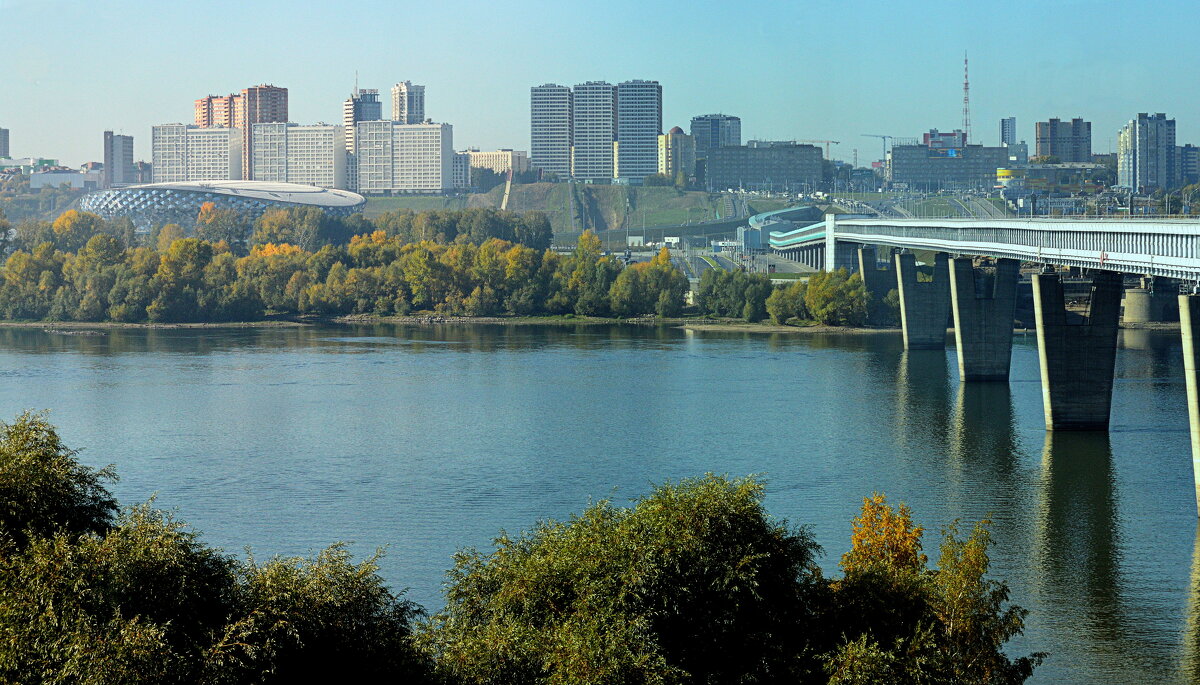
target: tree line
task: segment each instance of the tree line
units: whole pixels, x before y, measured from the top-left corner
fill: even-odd
[[[338,220],[311,208],[266,212],[248,233],[237,213],[205,207],[190,238],[176,225],[163,226],[141,244],[128,221],[107,222],[92,214],[69,210],[51,224],[25,222],[13,233],[0,290],[0,316],[9,319],[141,322],[210,322],[259,320],[265,315],[403,315],[420,311],[479,316],[498,315],[677,316],[683,306],[689,284],[664,251],[650,261],[627,267],[604,253],[594,233],[581,235],[574,253],[560,254],[549,249],[549,225],[542,214],[515,215],[480,209],[457,212],[388,212],[372,222],[358,216]]]
[[[799,279],[786,286],[773,286],[769,275],[749,273],[741,270],[731,272],[719,269],[708,269],[702,275],[695,301],[702,313],[716,316],[738,318],[751,322],[761,321],[769,316],[776,324],[783,325],[795,321],[814,321],[825,325],[861,326],[866,322],[868,306],[882,307],[893,319],[898,320],[898,297],[894,290],[880,302],[874,304],[859,274],[850,274],[844,267],[836,271],[815,273],[805,281]]]
[[[106,486],[117,478],[111,467],[96,471],[81,464],[42,415],[26,414],[0,429],[0,680],[27,683],[251,683],[403,680],[411,683],[569,685],[767,683],[1022,683],[1045,656],[1008,657],[1003,644],[1023,631],[1024,610],[1008,603],[1008,587],[987,577],[990,540],[986,520],[964,534],[953,524],[943,532],[939,561],[932,568],[923,550],[923,531],[903,504],[893,508],[881,494],[867,498],[851,527],[851,549],[841,558],[839,577],[825,577],[815,562],[822,549],[806,530],[771,517],[763,508],[764,484],[753,479],[706,476],[661,485],[626,507],[602,500],[564,522],[545,521],[518,535],[500,534],[491,550],[458,552],[447,576],[444,608],[431,615],[384,584],[375,557],[356,563],[339,544],[309,558],[240,559],[207,546],[183,522],[147,503],[121,509]]]

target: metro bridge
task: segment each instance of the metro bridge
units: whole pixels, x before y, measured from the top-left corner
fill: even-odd
[[[905,350],[945,349],[947,325],[953,326],[961,382],[1008,381],[1016,296],[1021,262],[1080,268],[1092,275],[1092,286],[1086,314],[1066,310],[1063,286],[1058,273],[1039,273],[1031,276],[1046,430],[1108,430],[1118,332],[1124,295],[1125,322],[1161,320],[1167,302],[1178,301],[1181,328],[1198,513],[1200,509],[1200,294],[1179,294],[1179,280],[1193,293],[1200,291],[1200,221],[1191,219],[1020,219],[998,218],[960,219],[901,219],[827,214],[823,221],[768,234],[772,251],[826,272],[842,267],[860,273],[874,304],[880,302],[891,289],[898,291]],[[913,250],[935,252],[932,282],[918,279]],[[1123,289],[1123,273],[1149,277],[1140,288]],[[878,268],[876,245],[895,252],[887,269]],[[973,256],[995,258],[994,268],[976,268]],[[869,306],[869,317],[879,314]]]

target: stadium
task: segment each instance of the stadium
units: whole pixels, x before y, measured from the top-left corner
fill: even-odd
[[[148,230],[155,226],[171,223],[192,227],[203,204],[211,202],[218,209],[234,209],[253,221],[269,210],[283,208],[314,207],[334,216],[344,217],[362,211],[366,201],[361,195],[347,191],[287,183],[252,181],[202,181],[179,183],[157,183],[102,190],[87,194],[80,201],[80,210],[94,213],[107,220],[128,216],[138,230]]]

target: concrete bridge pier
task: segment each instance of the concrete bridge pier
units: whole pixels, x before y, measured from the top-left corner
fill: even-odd
[[[1062,284],[1057,274],[1033,275],[1033,289],[1044,409],[1047,430],[1107,430],[1109,426],[1122,282],[1120,274],[1112,271],[1097,271],[1093,279],[1088,313],[1084,315],[1066,311]]]
[[[1139,323],[1173,321],[1178,315],[1176,309],[1178,290],[1171,279],[1159,277],[1143,277],[1140,287],[1125,289],[1123,323]]]
[[[1191,446],[1198,515],[1200,513],[1200,295],[1179,295],[1178,299],[1183,347],[1184,373],[1186,386]]]
[[[1006,381],[1009,377],[1017,281],[1019,276],[1019,262],[1011,259],[999,259],[994,274],[974,270],[971,258],[956,258],[951,260],[950,285],[960,381]]]
[[[883,301],[890,289],[894,287],[895,280],[894,276],[890,271],[878,268],[877,264],[876,249],[872,246],[865,246],[857,250],[858,271],[871,298],[868,308],[867,323],[873,325],[886,325],[891,324],[890,317],[884,306]]]
[[[895,269],[900,302],[901,319],[905,349],[944,349],[948,322],[950,314],[950,295],[948,261],[947,255],[941,252],[936,255],[932,282],[918,282],[914,254],[895,254]]]

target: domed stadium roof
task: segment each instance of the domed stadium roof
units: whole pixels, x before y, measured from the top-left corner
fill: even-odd
[[[291,183],[256,181],[196,181],[176,183],[156,183],[125,187],[120,190],[147,189],[169,189],[183,191],[208,192],[218,194],[303,205],[310,205],[326,207],[346,207],[364,203],[365,199],[360,195],[347,191]]]

